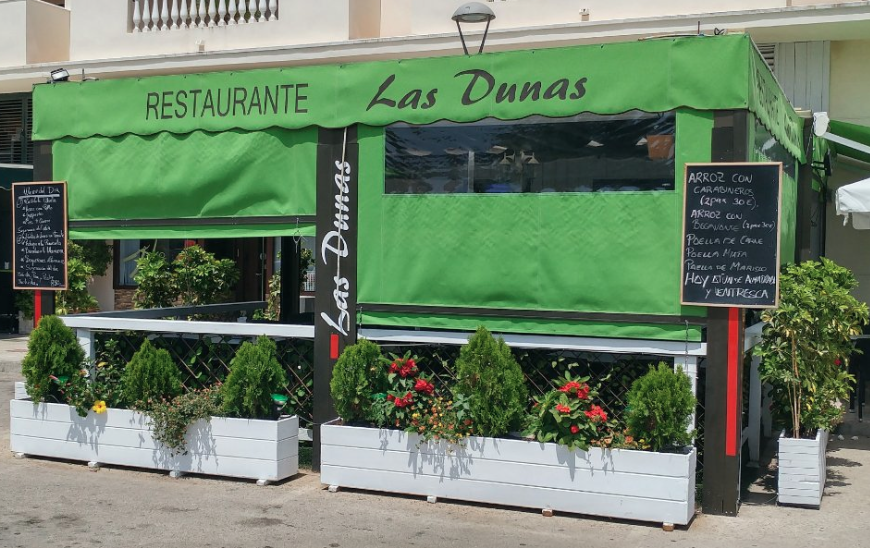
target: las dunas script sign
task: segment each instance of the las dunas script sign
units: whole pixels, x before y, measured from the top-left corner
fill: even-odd
[[[471,69],[456,72],[448,86],[433,85],[422,87],[395,74],[387,75],[377,88],[369,92],[365,111],[386,110],[411,111],[433,109],[444,101],[460,107],[469,107],[480,104],[512,105],[578,101],[586,95],[587,77],[575,74],[541,79],[505,80],[484,69]],[[317,87],[310,82],[283,81],[271,84],[224,87],[195,87],[146,92],[143,96],[145,121],[149,121],[276,116],[295,116],[308,114],[316,101]],[[321,92],[326,95],[335,90],[331,88]]]
[[[348,223],[350,219],[349,194],[350,190],[348,186],[351,180],[351,165],[345,161],[335,161],[335,216],[333,223],[334,228],[325,235],[321,243],[320,253],[323,266],[329,266],[328,258],[332,254],[336,264],[333,279],[334,288],[332,293],[337,314],[334,316],[326,312],[321,312],[321,318],[330,326],[346,337],[350,330],[351,317],[348,308],[348,302],[349,292],[351,288],[349,279],[341,274],[341,266],[342,260],[348,257],[349,249],[345,236],[349,228]]]

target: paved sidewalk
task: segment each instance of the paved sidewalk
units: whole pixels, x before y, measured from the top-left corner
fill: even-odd
[[[253,482],[192,477],[173,480],[164,473],[111,468],[91,473],[85,464],[39,459],[14,460],[8,449],[9,423],[8,404],[0,405],[0,548],[33,547],[271,547],[359,547],[374,546],[541,547],[572,546],[593,547],[816,548],[822,546],[866,546],[870,509],[870,438],[836,440],[829,445],[829,478],[821,510],[777,507],[769,476],[752,484],[738,518],[699,515],[689,527],[668,533],[653,525],[562,515],[546,519],[538,512],[447,502],[430,505],[418,497],[390,496],[358,491],[342,491],[333,495],[322,489],[317,475],[307,472],[279,485],[257,487]],[[0,370],[0,403],[10,400],[18,369]],[[15,354],[16,343],[0,339],[0,362],[6,353]]]
[[[20,363],[26,352],[28,339],[26,336],[10,335],[0,335],[0,374],[4,373],[17,374],[20,370]]]

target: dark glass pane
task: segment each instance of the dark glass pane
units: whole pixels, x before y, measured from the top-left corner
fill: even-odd
[[[427,126],[394,125],[386,128],[385,193],[390,194],[656,191],[674,189],[674,157],[675,117],[673,113],[653,114],[631,112],[620,115],[606,116],[585,115],[559,119],[535,117],[509,122],[491,119],[465,124],[444,122]]]

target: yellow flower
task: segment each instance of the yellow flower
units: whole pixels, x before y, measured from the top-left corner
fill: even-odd
[[[94,404],[91,409],[96,413],[99,414],[106,412],[107,408],[105,401],[99,400],[97,400]]]
[[[108,362],[102,361],[100,363],[99,361],[96,365],[101,368],[108,364],[106,363]]]

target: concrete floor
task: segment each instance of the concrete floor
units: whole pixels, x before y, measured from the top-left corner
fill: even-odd
[[[744,502],[738,518],[699,515],[690,526],[668,533],[653,525],[562,515],[544,519],[539,512],[448,502],[429,504],[417,497],[390,496],[358,491],[343,491],[333,494],[323,490],[316,474],[303,473],[279,485],[258,487],[251,482],[197,477],[171,479],[164,473],[139,471],[114,467],[91,473],[85,464],[41,459],[14,459],[8,450],[9,420],[7,404],[0,405],[0,548],[31,547],[274,547],[456,546],[467,547],[577,546],[590,547],[702,547],[707,548],[869,546],[870,500],[870,438],[836,440],[829,444],[827,490],[820,510],[775,506],[775,477],[765,468],[744,494]],[[0,339],[0,403],[11,399],[24,339]]]

